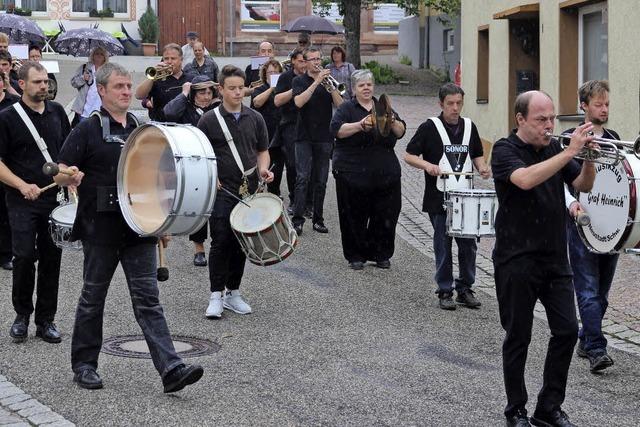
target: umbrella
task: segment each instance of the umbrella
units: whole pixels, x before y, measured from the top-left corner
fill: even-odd
[[[286,32],[304,32],[312,34],[329,34],[333,35],[344,32],[344,29],[327,19],[316,15],[305,16],[299,17],[288,23],[281,29]]]
[[[55,44],[55,49],[57,53],[78,56],[88,56],[91,50],[97,47],[103,47],[111,55],[118,55],[123,53],[124,49],[121,43],[114,37],[110,34],[98,29],[92,28],[81,28],[67,31],[57,37]]]
[[[44,45],[46,39],[41,28],[33,21],[23,16],[12,14],[0,14],[0,32],[6,33],[14,43],[21,44],[33,44]]]

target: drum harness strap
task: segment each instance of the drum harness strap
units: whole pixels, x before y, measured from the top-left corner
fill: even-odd
[[[48,151],[45,140],[39,135],[33,123],[20,103],[16,101],[13,105],[14,108],[19,115],[22,120],[27,127],[43,156],[46,162],[54,163]],[[60,203],[65,200],[64,192],[62,188],[60,188],[56,198],[58,203]]]
[[[213,109],[217,118],[235,161],[242,174],[242,179],[243,181],[238,191],[243,199],[249,196],[248,182],[247,177],[255,171],[256,167],[250,169],[245,171],[241,158],[233,140],[233,138],[224,119],[219,111],[220,107],[219,106]]]
[[[442,179],[437,180],[437,189],[443,192],[452,189],[467,189],[472,187],[472,176],[468,176],[469,179],[461,180],[461,175],[446,175],[449,173],[472,172],[472,165],[469,151],[469,147],[471,132],[471,120],[467,118],[462,118],[464,122],[463,137],[462,146],[466,147],[466,156],[463,165],[456,164],[456,168],[461,170],[452,170],[451,164],[447,156],[447,147],[452,145],[450,139],[442,122],[437,116],[428,118],[433,122],[439,135],[443,145],[443,155],[439,162],[439,166],[443,174]]]

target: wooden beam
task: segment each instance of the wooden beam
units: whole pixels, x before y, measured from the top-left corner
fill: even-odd
[[[561,9],[578,8],[597,3],[601,2],[603,0],[564,0],[559,3],[559,8]]]
[[[522,5],[511,8],[494,14],[492,19],[525,19],[530,18],[537,17],[540,8],[539,3],[531,3],[533,4]]]

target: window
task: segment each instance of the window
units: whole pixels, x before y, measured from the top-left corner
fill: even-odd
[[[72,11],[75,13],[89,13],[93,9],[100,10],[111,9],[115,13],[119,13],[126,14],[128,11],[128,0],[73,0],[72,7]]]
[[[579,41],[578,39],[579,56],[578,60],[579,84],[594,79],[608,79],[608,12],[606,2],[584,7],[579,10],[578,31]]]
[[[478,28],[477,68],[477,90],[476,99],[477,103],[484,103],[488,102],[489,82],[489,29],[487,25]]]
[[[29,9],[33,12],[47,12],[47,1],[45,0],[0,0],[0,10],[6,10],[10,6],[17,8],[25,9]]]
[[[443,33],[443,51],[446,52],[450,52],[455,50],[455,43],[454,30],[452,29],[446,29]]]

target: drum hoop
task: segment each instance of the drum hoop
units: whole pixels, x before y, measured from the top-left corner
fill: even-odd
[[[54,217],[54,213],[57,211],[60,211],[67,208],[68,206],[73,205],[75,204],[73,203],[66,203],[58,206],[53,209],[49,215],[50,221],[51,222],[55,225],[61,224],[59,225],[73,226],[75,222],[75,218],[77,215],[77,204],[75,209],[76,211],[76,215],[74,216],[74,220],[70,223],[61,221],[61,220]]]
[[[248,202],[257,197],[264,197],[276,200],[280,203],[280,214],[273,223],[271,223],[264,228],[253,232],[245,232],[236,230],[231,223],[231,229],[243,235],[250,236],[255,236],[268,231],[278,222],[283,223],[283,218],[286,214],[284,209],[284,205],[282,201],[279,197],[274,195],[270,193],[259,193],[255,193],[245,200]],[[239,203],[231,210],[230,216],[230,223],[237,213],[234,216],[234,211],[237,212],[236,208],[240,209],[242,208]]]

